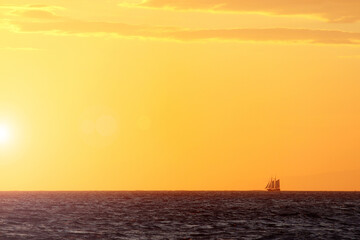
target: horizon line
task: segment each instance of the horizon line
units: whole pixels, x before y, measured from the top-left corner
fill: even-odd
[[[269,192],[266,190],[0,190],[0,194],[2,192]],[[282,190],[279,192],[360,192],[360,190]]]

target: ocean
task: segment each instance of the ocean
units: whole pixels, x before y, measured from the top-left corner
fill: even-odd
[[[144,192],[0,192],[0,239],[32,239],[36,240],[49,239],[203,239],[360,239],[360,192],[283,192],[277,193],[263,192]]]

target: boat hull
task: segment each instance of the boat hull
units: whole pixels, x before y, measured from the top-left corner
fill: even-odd
[[[280,192],[280,189],[267,189],[267,191],[272,192]]]

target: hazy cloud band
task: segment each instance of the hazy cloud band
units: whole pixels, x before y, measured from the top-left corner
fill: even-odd
[[[170,8],[180,10],[205,10],[220,11],[243,12],[263,12],[276,15],[315,15],[323,18],[330,22],[355,22],[360,20],[360,0],[299,0],[295,1],[283,0],[213,0],[197,0],[193,1],[185,0],[147,0],[136,4],[139,6],[157,8]]]
[[[288,42],[295,43],[300,42],[311,43],[334,44],[351,44],[356,45],[360,44],[360,33],[356,32],[349,32],[337,30],[305,29],[276,28],[240,29],[183,29],[172,27],[168,27],[140,25],[136,25],[114,22],[95,22],[75,20],[61,17],[45,11],[35,10],[37,11],[28,10],[30,11],[22,11],[18,13],[21,17],[25,17],[29,19],[28,21],[23,21],[11,20],[11,28],[19,32],[39,32],[72,35],[82,35],[111,34],[117,36],[154,38],[180,40],[182,41],[205,40],[215,39],[219,40],[251,41],[260,42]]]

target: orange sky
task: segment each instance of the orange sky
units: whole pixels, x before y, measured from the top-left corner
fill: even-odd
[[[70,0],[0,1],[0,190],[262,190],[271,176],[282,178],[282,190],[360,190],[360,11],[360,2],[356,0],[285,1],[246,0],[147,0],[115,0],[93,1]]]

